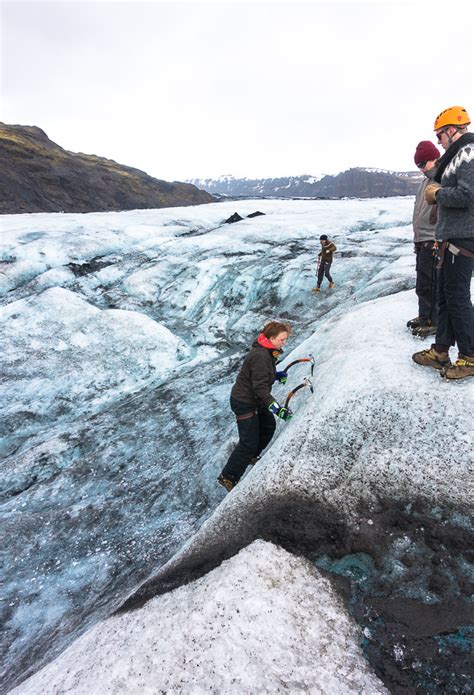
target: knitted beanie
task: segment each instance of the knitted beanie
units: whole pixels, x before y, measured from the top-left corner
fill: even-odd
[[[422,141],[417,145],[414,157],[415,164],[417,165],[422,162],[432,161],[436,160],[440,157],[440,153],[436,146],[432,142],[428,141]]]

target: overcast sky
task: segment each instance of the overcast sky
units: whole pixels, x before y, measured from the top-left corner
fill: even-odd
[[[333,173],[358,165],[398,170],[413,170],[413,153],[418,140],[433,139],[433,118],[444,108],[459,103],[474,113],[474,56],[471,13],[464,2],[244,2],[110,2],[106,0],[74,2],[1,1],[1,117],[5,123],[40,126],[52,140],[69,150],[104,156],[144,170],[156,177],[171,180],[229,174],[253,177]]]

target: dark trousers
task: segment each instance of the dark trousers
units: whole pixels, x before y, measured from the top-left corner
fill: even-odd
[[[437,297],[436,268],[437,259],[433,254],[433,242],[428,241],[416,243],[416,292],[418,299],[418,316],[426,321],[430,321],[432,325],[437,325],[438,304]]]
[[[319,288],[325,275],[330,283],[334,282],[330,274],[330,269],[332,262],[327,262],[321,261],[319,267],[317,277],[317,285]]]
[[[238,483],[251,459],[259,455],[266,447],[272,439],[276,426],[274,417],[264,406],[258,407],[230,398],[231,407],[237,418],[239,441],[230,456],[222,472],[224,477]]]
[[[436,338],[436,345],[438,350],[446,349],[457,343],[459,353],[474,358],[474,310],[471,302],[470,291],[471,278],[474,267],[474,258],[452,254],[447,248],[439,277],[439,308]],[[458,247],[462,247],[474,252],[474,239],[455,239],[451,242]]]

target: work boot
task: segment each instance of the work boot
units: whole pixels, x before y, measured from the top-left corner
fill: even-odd
[[[408,328],[414,328],[418,327],[422,324],[423,320],[422,318],[418,316],[410,320],[406,324]]]
[[[455,363],[442,370],[441,376],[447,379],[461,379],[470,376],[474,376],[474,357],[469,357],[459,353],[458,358]]]
[[[225,478],[222,474],[217,479],[218,483],[225,487],[228,492],[229,492],[235,487],[237,483],[227,478]]]
[[[436,335],[437,327],[433,325],[429,324],[427,325],[421,325],[417,327],[412,329],[412,335],[417,337],[424,338],[431,335]]]
[[[318,286],[314,288],[311,290],[313,293],[320,293],[320,289]]]
[[[432,346],[430,349],[421,351],[413,354],[412,359],[418,364],[425,366],[429,366],[439,370],[449,367],[451,364],[448,352],[437,352]]]
[[[333,289],[335,285],[335,283],[334,282],[330,282],[329,285],[329,289]]]

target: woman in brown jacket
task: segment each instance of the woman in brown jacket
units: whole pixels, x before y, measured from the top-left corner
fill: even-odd
[[[236,417],[239,435],[239,441],[230,456],[218,479],[219,483],[229,491],[238,483],[248,465],[253,464],[272,439],[275,429],[274,415],[286,421],[292,418],[291,410],[280,405],[272,395],[271,389],[274,382],[286,383],[288,373],[276,370],[276,364],[282,353],[282,349],[292,329],[289,325],[275,321],[271,321],[265,325],[261,333],[254,342],[250,351],[245,358],[231,392],[230,405]]]

